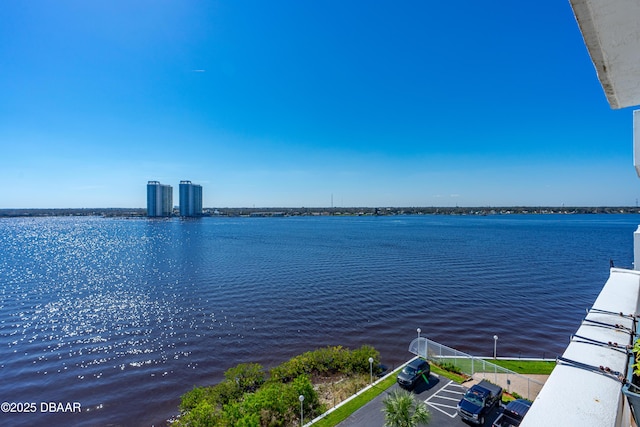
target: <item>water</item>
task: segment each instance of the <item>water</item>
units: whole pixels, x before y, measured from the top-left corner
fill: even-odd
[[[242,362],[257,362],[269,368],[299,353],[330,344],[354,348],[367,343],[379,349],[384,363],[394,367],[409,358],[408,345],[420,326],[422,335],[474,355],[492,355],[494,334],[498,334],[498,355],[554,357],[561,353],[608,277],[610,258],[619,266],[631,267],[633,259],[633,234],[640,220],[636,215],[517,215],[477,217],[424,216],[372,217],[210,218],[188,221],[78,217],[1,219],[0,227],[0,402],[36,403],[35,413],[0,414],[3,423],[16,426],[51,425],[159,425],[176,413],[180,395],[196,386],[219,382],[225,370]],[[42,410],[41,402],[80,403],[83,412],[60,414]]]

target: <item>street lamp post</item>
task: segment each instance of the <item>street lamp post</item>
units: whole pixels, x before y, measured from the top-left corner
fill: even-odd
[[[420,356],[420,340],[421,328],[417,328],[418,342],[418,356]]]
[[[302,426],[304,425],[303,410],[303,402],[305,398],[304,395],[300,395],[299,398],[300,404],[300,408],[301,418],[300,425]]]
[[[370,368],[370,383],[371,385],[373,381],[372,378],[372,364],[374,360],[372,357],[369,357],[368,362],[369,360]]]
[[[493,358],[496,359],[497,349],[497,344],[498,336],[496,335],[493,336],[494,342],[494,353]]]

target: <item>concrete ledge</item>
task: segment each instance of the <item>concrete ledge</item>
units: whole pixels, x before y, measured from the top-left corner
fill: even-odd
[[[608,279],[591,309],[572,338],[567,348],[521,424],[522,427],[534,427],[548,425],[559,425],[571,427],[610,427],[629,426],[631,418],[628,404],[621,392],[622,384],[618,375],[625,376],[627,365],[627,351],[626,346],[632,344],[634,323],[630,315],[637,314],[640,291],[640,271],[612,268]],[[600,370],[600,366],[609,368],[610,374]]]

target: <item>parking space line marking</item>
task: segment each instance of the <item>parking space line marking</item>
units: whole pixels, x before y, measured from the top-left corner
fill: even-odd
[[[459,399],[452,398],[439,395],[440,392],[447,392],[459,394],[463,393],[453,392],[445,389],[448,387],[454,382],[450,381],[446,384],[440,389],[435,393],[429,397],[424,401],[426,404],[453,419],[458,415],[457,410],[452,414],[440,408],[442,407],[444,408],[453,409],[457,407],[439,403],[431,402],[431,399],[438,398],[448,400],[458,401]],[[456,386],[458,384],[453,384]]]
[[[458,395],[464,395],[464,392],[453,391],[441,389],[442,390],[438,390],[446,393],[448,393]]]
[[[449,386],[452,382],[450,379],[450,382],[444,385],[443,387],[436,391],[437,392],[427,398],[425,401],[426,402],[427,402],[433,398],[437,396],[438,396],[438,394]]]
[[[441,405],[429,402],[425,402],[426,404],[444,414],[453,419],[454,418],[458,415],[457,412],[453,414],[453,415],[439,408],[438,406],[443,406],[447,408],[452,408],[452,407],[445,405]]]
[[[457,402],[461,400],[459,398],[455,398],[442,396],[437,396],[437,398],[442,399],[455,401]],[[434,397],[436,397],[435,394]]]
[[[452,383],[452,386],[455,387],[463,389],[466,389],[466,387],[460,384],[454,383]],[[450,383],[451,385],[451,382]]]

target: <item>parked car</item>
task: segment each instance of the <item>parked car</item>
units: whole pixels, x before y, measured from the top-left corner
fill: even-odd
[[[388,372],[388,368],[387,366],[383,364],[379,364],[376,371],[375,369],[374,372],[377,377],[381,377],[385,376]]]
[[[493,384],[485,380],[483,380],[468,390],[460,401],[457,406],[457,411],[461,418],[467,421],[480,425],[484,425],[486,415],[501,401],[503,391],[501,387]]]
[[[517,399],[509,402],[498,417],[493,423],[492,427],[518,427],[529,409],[532,403],[523,399]]]
[[[397,381],[400,386],[409,390],[414,389],[419,382],[423,380],[428,383],[428,378],[430,374],[430,366],[427,360],[416,358],[404,367],[402,371],[398,374]]]

